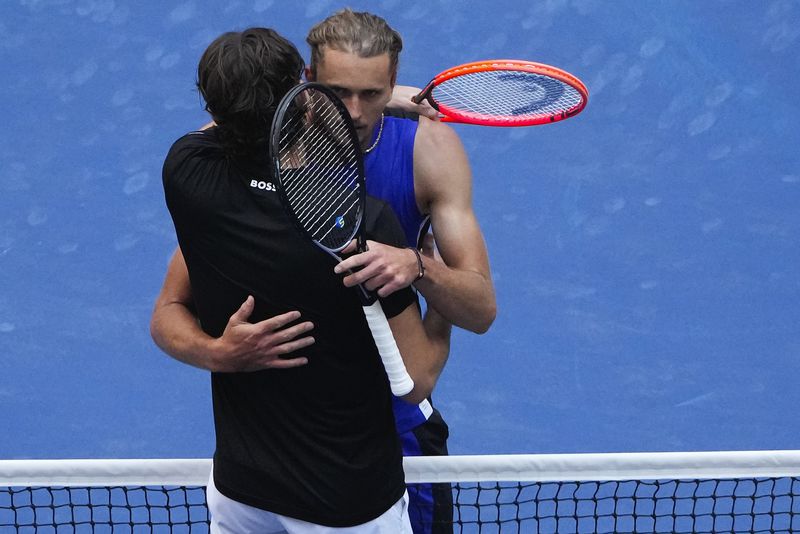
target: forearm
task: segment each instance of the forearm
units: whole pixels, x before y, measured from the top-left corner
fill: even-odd
[[[424,324],[420,319],[416,306],[411,306],[398,316],[389,320],[389,324],[406,368],[414,383],[414,389],[407,395],[402,398],[411,403],[418,403],[430,396],[446,362],[449,354],[450,340],[450,325],[434,313],[431,318],[426,317]]]
[[[415,286],[424,297],[429,308],[433,308],[446,320],[454,325],[479,334],[485,333],[492,324],[496,316],[496,300],[492,280],[478,271],[451,268],[441,261],[433,261],[424,256],[425,276],[416,282]]]
[[[424,277],[417,279],[419,272],[417,256],[407,249],[399,248],[368,241],[369,251],[351,256],[338,264],[333,272],[342,273],[350,272],[342,279],[347,288],[362,283],[370,290],[377,291],[381,298],[412,284],[423,294],[429,306],[436,309],[452,324],[476,333],[485,333],[495,319],[496,305],[493,285],[488,275],[483,274],[483,268],[488,273],[488,265],[479,270],[449,267],[443,262],[423,253],[419,256],[424,266]],[[486,262],[476,261],[477,266]]]
[[[151,336],[158,347],[167,354],[179,361],[206,370],[213,371],[215,347],[217,340],[203,331],[192,312],[183,303],[173,302],[158,305],[154,311],[151,319],[150,328]]]
[[[430,252],[423,254],[426,274],[413,285],[423,294],[430,308],[435,309],[455,325],[476,333],[485,333],[496,317],[496,303],[486,247],[472,206],[471,187],[471,173],[465,152],[455,132],[444,124],[428,121],[420,121],[414,148],[414,174],[415,194],[421,213],[429,213],[436,250],[443,261],[435,261]]]
[[[300,312],[292,311],[254,323],[248,322],[256,304],[253,296],[248,296],[238,309],[231,315],[221,336],[217,338],[210,336],[202,330],[193,311],[191,285],[187,267],[180,249],[176,249],[170,261],[164,283],[155,303],[150,326],[151,335],[156,344],[166,353],[181,362],[214,372],[237,372],[256,371],[271,368],[290,368],[308,363],[304,356],[290,357],[286,355],[315,343],[314,338],[308,334],[313,328],[313,324],[307,321],[299,322]]]
[[[449,357],[452,327],[451,323],[447,320],[433,308],[428,308],[423,319],[423,325],[428,341],[433,349],[430,357],[421,371],[421,374],[427,382],[432,391],[443,371]]]

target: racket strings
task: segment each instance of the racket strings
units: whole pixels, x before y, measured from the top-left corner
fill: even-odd
[[[313,239],[329,249],[335,250],[344,247],[352,238],[361,220],[360,188],[357,145],[352,142],[346,119],[338,109],[321,95],[310,94],[294,115],[282,125],[279,152],[279,161],[285,177],[283,184],[286,197],[299,223]]]
[[[326,138],[319,128],[314,128],[314,124],[302,130],[297,130],[294,124],[288,124],[288,130],[295,132],[299,131],[301,135],[292,137],[286,136],[282,139],[283,146],[292,147],[291,151],[287,149],[282,156],[281,162],[284,168],[299,167],[303,165],[298,159],[297,155],[302,152],[304,157],[309,163],[293,182],[290,178],[287,194],[292,205],[307,209],[319,203],[321,198],[331,194],[331,187],[335,183],[325,178],[329,166],[324,163],[339,158],[342,152],[335,152],[335,147]],[[332,168],[346,169],[346,165],[342,163]],[[328,121],[333,117],[327,116],[322,119]],[[308,211],[300,211],[299,214],[304,214]]]
[[[309,127],[304,144],[313,148],[309,151],[308,158],[316,164],[306,166],[306,172],[298,182],[298,186],[295,190],[290,201],[301,207],[297,214],[303,223],[318,240],[325,240],[333,230],[342,228],[346,221],[331,215],[351,212],[358,201],[356,186],[357,170],[344,159],[340,143],[334,133],[334,143],[330,142],[331,132]],[[323,117],[323,122],[315,125],[325,125],[335,117]]]
[[[569,84],[555,78],[527,71],[499,70],[476,72],[454,77],[439,84],[433,89],[432,96],[438,105],[459,112],[507,120],[511,122],[538,117],[547,117],[568,112],[580,106],[584,100],[581,93]]]

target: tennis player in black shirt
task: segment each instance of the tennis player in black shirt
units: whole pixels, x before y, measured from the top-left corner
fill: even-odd
[[[183,361],[211,370],[216,442],[213,474],[207,490],[213,533],[409,532],[401,452],[394,425],[388,381],[355,293],[332,274],[329,259],[297,231],[284,211],[270,175],[266,142],[274,111],[281,98],[299,79],[304,65],[295,47],[272,30],[257,28],[222,35],[205,51],[198,68],[198,87],[217,126],[181,137],[171,148],[162,169],[165,195],[190,277],[193,299],[201,326],[210,336],[221,337],[229,318],[250,295],[254,299],[253,322],[299,309],[302,319],[314,323],[314,342],[294,354],[290,369],[228,372],[187,355]],[[425,335],[414,293],[404,289],[381,302],[401,352],[413,377],[415,363],[439,357],[448,344]],[[373,199],[368,205],[367,222],[371,238],[402,247],[403,232],[387,205]],[[407,398],[417,403],[431,393],[418,385]]]

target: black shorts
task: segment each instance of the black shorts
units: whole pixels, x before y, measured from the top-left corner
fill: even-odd
[[[414,534],[453,534],[453,502],[452,489],[450,483],[437,483],[435,484],[408,484],[409,504],[409,514]],[[444,456],[448,454],[447,447],[447,440],[449,436],[449,428],[438,411],[434,408],[431,416],[426,422],[411,430],[400,435],[404,456]]]

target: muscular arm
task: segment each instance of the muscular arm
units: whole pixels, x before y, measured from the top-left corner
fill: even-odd
[[[436,120],[440,114],[425,100],[418,104],[411,99],[420,92],[420,88],[409,86],[395,85],[393,89],[391,101],[385,107],[395,109],[402,111],[413,113]]]
[[[444,262],[435,262],[424,256],[425,277],[414,284],[424,296],[429,307],[435,308],[441,315],[456,325],[478,333],[487,331],[496,317],[496,299],[490,272],[487,249],[472,206],[471,172],[465,151],[455,132],[446,124],[422,119],[420,123],[414,148],[415,193],[422,212],[431,214],[431,225],[437,248]]]
[[[313,338],[304,335],[313,327],[308,321],[289,328],[282,328],[299,317],[299,312],[291,312],[254,324],[247,322],[247,318],[252,311],[253,301],[251,296],[232,317],[221,338],[212,338],[201,329],[192,309],[191,288],[185,263],[181,251],[177,249],[170,261],[164,283],[156,302],[151,321],[151,335],[158,346],[165,352],[179,361],[211,371],[249,371],[268,368],[289,368],[307,363],[305,358],[280,359],[281,356],[313,343]],[[414,389],[404,399],[416,404],[429,396],[449,355],[450,327],[445,321],[426,316],[424,326],[421,321],[417,307],[412,305],[388,322],[408,370],[415,383]]]
[[[414,382],[414,389],[407,395],[402,398],[411,403],[417,404],[430,396],[447,360],[450,346],[450,324],[438,317],[431,316],[428,312],[423,325],[416,304],[408,307],[398,315],[388,321],[408,372]]]
[[[460,141],[453,130],[442,123],[421,119],[414,147],[414,173],[415,193],[421,212],[430,214],[436,244],[443,261],[434,261],[430,256],[422,256],[426,275],[420,280],[416,280],[419,271],[416,257],[412,251],[369,241],[369,251],[348,258],[337,265],[335,273],[352,272],[343,279],[348,288],[360,283],[384,296],[413,283],[425,298],[429,308],[433,308],[452,324],[477,333],[485,333],[496,317],[496,302],[485,243],[472,207],[471,173],[466,156]],[[351,245],[344,253],[352,252],[355,247]]]
[[[301,315],[297,312],[290,312],[253,324],[247,321],[254,308],[254,297],[248,297],[237,312],[232,315],[221,338],[212,338],[201,329],[193,312],[191,289],[187,268],[180,249],[176,249],[170,261],[162,288],[157,298],[151,318],[150,330],[153,340],[165,353],[182,362],[204,369],[218,372],[251,371],[270,368],[286,368],[307,364],[306,358],[283,359],[282,356],[313,343],[314,338],[306,335],[314,326],[308,321],[286,328],[287,324],[297,320]]]
[[[391,100],[387,103],[386,107],[398,110],[403,112],[414,113],[428,118],[434,120],[438,120],[439,114],[426,100],[419,103],[414,103],[412,99],[420,92],[420,88],[411,86],[395,85],[392,92]],[[216,125],[212,120],[199,129],[204,130]]]

